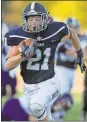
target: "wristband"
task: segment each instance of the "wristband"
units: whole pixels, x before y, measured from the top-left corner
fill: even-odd
[[[83,57],[83,53],[81,47],[78,51],[76,51],[77,53],[77,57]]]

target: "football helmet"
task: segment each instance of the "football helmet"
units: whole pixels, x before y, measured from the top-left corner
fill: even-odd
[[[24,31],[28,32],[35,33],[45,30],[47,28],[48,14],[48,13],[45,7],[39,3],[33,2],[31,3],[25,7],[25,8],[22,15],[23,29]],[[28,21],[27,23],[28,17],[32,17],[30,16],[40,16],[41,17],[39,27],[35,27],[35,25],[31,31],[28,23]]]
[[[79,22],[76,18],[70,17],[71,18],[67,18],[65,22],[68,26],[71,26],[75,28],[79,28],[80,26]]]

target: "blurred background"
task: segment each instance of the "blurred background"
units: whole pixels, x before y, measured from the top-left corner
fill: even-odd
[[[42,3],[47,8],[50,13],[51,17],[52,15],[54,19],[57,20],[64,21],[67,17],[71,17],[72,16],[77,18],[80,22],[81,26],[83,30],[87,28],[87,22],[86,15],[87,9],[86,5],[87,7],[87,2],[85,1],[53,1],[55,2],[49,1],[42,1],[39,3]],[[30,1],[2,1],[2,12],[5,14],[4,21],[10,26],[14,24],[21,24],[21,15],[24,8],[29,2]]]
[[[81,27],[80,28],[80,32],[82,33],[86,32],[87,34],[87,1],[52,1],[36,1],[41,3],[47,8],[54,20],[59,21],[63,21],[63,22],[69,17],[76,17],[79,21]],[[2,36],[6,33],[5,31],[7,31],[12,28],[12,27],[17,26],[22,24],[21,17],[22,12],[24,8],[27,4],[31,2],[32,1],[2,1],[2,25],[4,22],[5,30],[3,35],[3,31],[2,34]],[[84,74],[81,74],[81,72],[79,68],[77,67],[75,75],[75,79],[73,87],[71,92],[72,92],[74,98],[74,102],[75,102],[71,110],[69,110],[69,113],[68,111],[65,117],[65,120],[80,120],[81,111],[82,103],[82,98],[84,86],[83,87],[84,78]],[[15,97],[16,97],[20,96],[23,92],[23,82],[19,72],[20,70],[19,65],[13,72],[9,73],[11,78],[12,82],[16,82],[14,84],[14,89],[12,95],[11,94],[9,95],[10,92],[13,87],[10,83],[5,83],[7,84],[6,89],[8,92],[7,94],[5,90],[3,97],[2,95],[2,106],[8,100],[10,96],[15,95]],[[5,54],[6,54],[8,50],[7,50]],[[5,79],[6,81],[8,80],[6,79]],[[4,65],[3,63],[2,65]],[[3,87],[2,89],[4,89]],[[8,97],[7,95],[8,93]],[[3,29],[3,26],[2,27]],[[5,75],[4,76],[5,78]],[[2,83],[3,85],[3,82]]]

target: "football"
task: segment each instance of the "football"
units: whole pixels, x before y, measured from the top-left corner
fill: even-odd
[[[32,43],[32,39],[30,38],[23,40],[22,43],[24,41],[26,46],[28,46]]]
[[[28,39],[26,39],[21,42],[17,45],[17,54],[20,54],[21,50],[22,43],[24,42],[26,46],[28,46],[32,43],[32,39],[30,38]]]
[[[21,47],[23,42],[24,42],[26,46],[28,46],[32,43],[32,39],[26,39],[22,41],[16,46],[11,47],[9,53],[8,52],[9,57],[16,56],[20,54]]]

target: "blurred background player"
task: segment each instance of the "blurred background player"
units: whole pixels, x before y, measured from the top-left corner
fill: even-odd
[[[84,59],[87,63],[87,35],[85,33],[81,34],[80,29],[80,25],[79,21],[75,18],[71,17],[72,18],[68,18],[66,21],[66,25],[67,23],[69,27],[74,29],[78,36],[81,42],[81,46],[83,50],[84,58]],[[84,89],[83,102],[82,116],[82,120],[86,120],[87,106],[87,68],[85,72],[84,85]]]
[[[11,120],[16,121],[29,121],[29,115],[26,108],[26,104],[23,103],[25,103],[23,99],[24,99],[24,96],[20,96],[19,98],[11,98],[8,100],[7,101],[4,105],[2,109],[2,114],[1,115],[2,121],[13,121]]]
[[[61,99],[57,99],[55,103],[53,105],[52,110],[54,110],[55,106],[61,106],[62,110],[64,109],[65,111],[66,105],[67,107],[68,108],[71,108],[71,106],[68,107],[68,104],[67,102],[64,101],[65,98],[64,97],[65,94],[65,97],[67,93],[68,95],[67,99],[68,98],[68,100],[68,102],[72,100],[70,99],[68,97],[69,97],[71,97],[69,93],[72,87],[74,79],[75,73],[75,67],[76,53],[72,43],[71,44],[68,40],[67,43],[62,43],[59,45],[58,45],[56,54],[57,62],[56,61],[57,66],[55,68],[56,73],[61,74],[57,76],[59,77],[55,79],[59,80],[57,79],[59,79],[60,87],[61,91],[60,89],[62,96],[63,94],[63,96],[60,97]],[[83,46],[85,42],[87,45],[87,36],[85,35],[80,34],[80,25],[77,19],[75,18],[69,18],[65,21],[68,26],[69,26],[72,30],[73,28],[79,37],[82,45],[82,41],[83,42]],[[58,121],[58,117],[57,115],[61,112],[57,113],[59,112],[57,110],[56,114],[52,114],[55,115],[57,116],[55,116]],[[65,115],[63,110],[63,113],[62,117],[64,117],[63,115]],[[65,109],[64,107],[64,102],[65,102]],[[63,103],[62,105],[62,100],[63,98]],[[86,97],[83,98],[87,99]],[[62,72],[59,72],[60,70]],[[58,51],[58,56],[57,54]],[[60,116],[61,118],[61,113]],[[84,52],[86,52],[85,50]],[[85,99],[84,101],[86,101]],[[58,101],[58,105],[57,103]],[[57,109],[59,110],[61,109]],[[60,68],[61,67],[63,68]],[[59,68],[59,71],[58,70]],[[69,71],[66,71],[67,70]]]
[[[59,121],[62,120],[63,122],[63,119],[67,110],[71,109],[71,108],[73,104],[73,100],[72,96],[68,93],[69,94],[65,94],[60,97],[53,103],[51,107],[52,109],[51,108],[51,113],[55,121],[56,119],[56,121],[59,120]]]
[[[7,47],[4,43],[4,35],[8,32],[9,28],[7,24],[4,22],[3,21],[4,14],[3,12],[2,21],[2,39],[1,46],[2,56],[2,60],[1,75],[1,92],[2,96],[8,95],[9,97],[15,94],[16,92],[16,78],[15,69],[11,71],[7,72],[9,71],[6,71],[5,66],[6,56],[10,47]]]
[[[70,17],[66,19],[65,22],[71,29],[74,29],[78,36],[80,33],[80,24],[78,20],[74,17]]]
[[[75,74],[75,68],[77,67],[74,67],[76,58],[76,53],[75,48],[74,48],[72,43],[68,41],[66,42],[61,42],[58,46],[56,50],[56,59],[55,72],[57,76],[55,80],[57,80],[60,86],[60,98],[56,100],[56,103],[55,101],[52,107],[52,112],[54,113],[52,113],[55,118],[55,120],[56,120],[60,119],[64,117],[66,111],[71,108],[71,107],[73,103],[73,101],[72,103],[73,99],[70,93],[72,87],[74,82]],[[55,109],[56,108],[58,109]]]
[[[86,34],[81,32],[80,28],[80,24],[78,20],[78,19],[75,18],[75,17],[71,17],[67,19],[66,19],[65,23],[72,29],[75,31],[79,38],[82,44],[82,41],[85,45],[87,42],[87,35]]]

